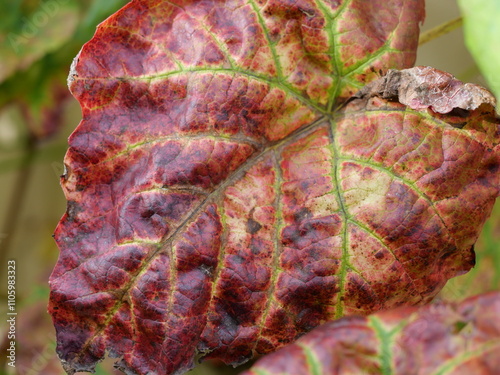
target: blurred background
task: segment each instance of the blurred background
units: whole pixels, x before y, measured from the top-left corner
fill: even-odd
[[[58,250],[51,236],[57,223],[65,210],[65,200],[59,184],[59,177],[63,172],[62,162],[67,145],[67,138],[79,122],[81,117],[79,105],[67,90],[66,79],[71,62],[83,44],[91,38],[96,26],[108,16],[128,2],[123,0],[13,0],[0,2],[1,23],[0,28],[0,298],[2,302],[0,306],[0,374],[10,375],[39,374],[59,375],[64,373],[55,354],[55,335],[51,320],[46,311],[49,290],[47,281],[58,256]],[[458,300],[468,296],[491,290],[500,290],[500,208],[498,203],[491,218],[486,224],[476,247],[477,265],[471,272],[450,281],[437,298],[445,300]],[[464,46],[462,32],[460,28],[448,34],[421,46],[418,55],[417,65],[428,65],[450,72],[461,80],[486,85],[477,67]],[[11,259],[17,260],[17,346],[16,371],[6,365],[7,338],[5,321],[7,305],[7,262]],[[427,0],[427,17],[423,31],[460,16],[456,0]],[[192,374],[237,374],[242,368],[235,370],[216,363],[207,363],[194,370]],[[112,368],[112,360],[106,360],[97,367],[97,375],[120,374]]]

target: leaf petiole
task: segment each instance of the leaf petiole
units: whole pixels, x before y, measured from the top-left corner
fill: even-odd
[[[419,41],[419,46],[424,44],[437,38],[443,35],[445,35],[458,28],[463,25],[463,20],[461,16],[457,18],[449,21],[445,23],[435,27],[420,34]]]

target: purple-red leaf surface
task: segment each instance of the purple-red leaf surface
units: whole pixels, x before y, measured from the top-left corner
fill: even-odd
[[[496,292],[470,298],[460,303],[443,303],[433,304],[419,308],[403,307],[365,317],[346,317],[336,321],[327,323],[300,338],[294,343],[258,361],[252,368],[240,375],[330,375],[353,374],[376,375],[386,374],[409,375],[451,374],[456,375],[495,375],[500,367],[500,293]]]
[[[428,86],[419,92],[418,85],[400,86],[388,99],[376,85],[349,100],[357,90],[389,69],[409,68],[414,62],[419,23],[423,18],[423,0],[339,1],[222,1],[134,1],[99,26],[94,38],[86,44],[75,61],[70,77],[70,89],[81,105],[84,118],[71,137],[62,184],[69,206],[54,235],[62,253],[51,277],[50,309],[57,332],[58,352],[68,372],[92,370],[105,353],[120,359],[117,366],[129,374],[177,374],[191,368],[197,358],[219,358],[228,363],[239,364],[256,354],[269,353],[324,322],[348,314],[363,314],[404,304],[422,304],[430,300],[449,278],[465,272],[474,265],[473,245],[498,193],[499,129],[491,103],[483,97],[475,108],[455,108],[449,113],[436,114],[432,109],[439,100],[469,92],[454,81],[452,90],[439,86],[441,79],[452,79],[440,71],[404,70],[410,84],[424,75]],[[401,104],[398,98],[417,89],[418,108]]]

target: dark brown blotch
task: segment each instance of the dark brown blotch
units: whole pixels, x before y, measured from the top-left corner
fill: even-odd
[[[251,218],[248,220],[246,224],[246,229],[247,233],[254,234],[258,232],[262,227],[262,225],[256,221]]]

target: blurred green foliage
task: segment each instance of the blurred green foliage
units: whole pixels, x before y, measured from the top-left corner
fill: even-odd
[[[8,14],[0,29],[0,53],[2,57],[2,63],[0,67],[0,108],[10,103],[15,103],[20,106],[24,117],[30,127],[31,134],[38,139],[50,136],[58,130],[61,125],[62,102],[70,96],[65,83],[69,66],[83,44],[91,38],[95,30],[96,25],[125,4],[125,0],[92,1],[62,0],[47,0],[43,1],[27,0],[17,0],[9,2],[2,2],[0,14]]]
[[[498,100],[500,100],[500,79],[499,75],[500,57],[500,50],[498,46],[500,35],[500,1],[496,0],[458,0],[464,19],[464,32],[466,45],[477,63],[490,88],[493,92]]]

